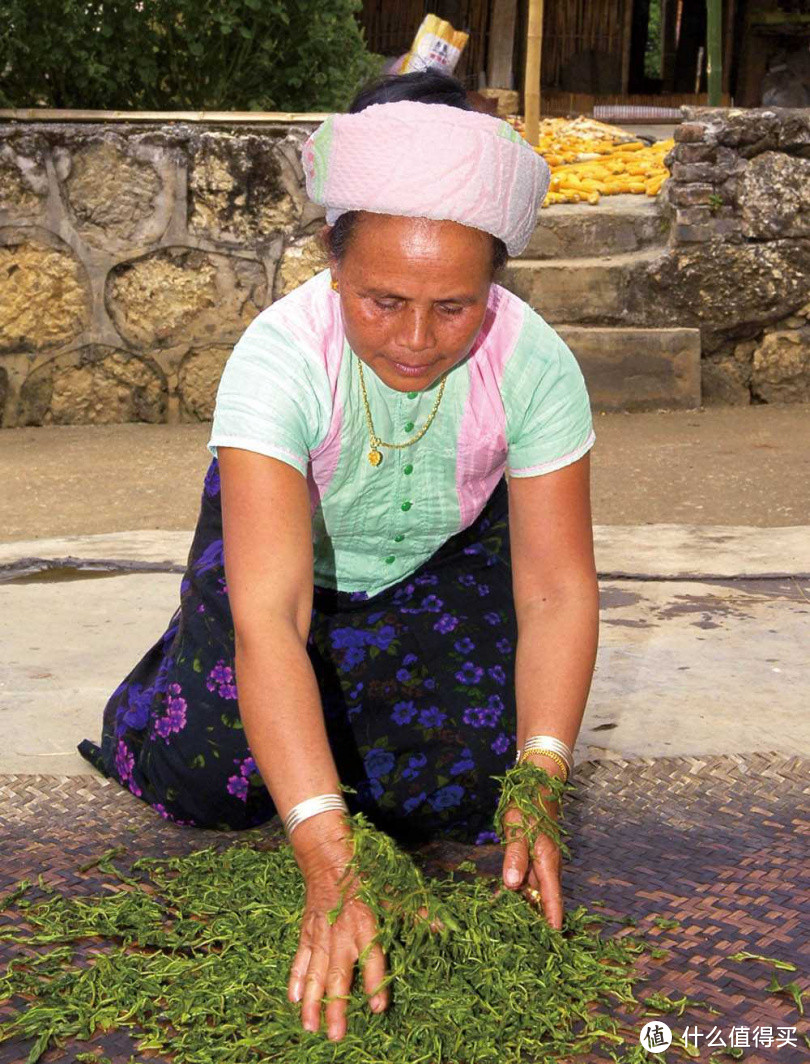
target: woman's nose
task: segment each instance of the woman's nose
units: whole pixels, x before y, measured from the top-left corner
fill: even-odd
[[[433,347],[434,340],[429,312],[410,307],[405,316],[400,341],[402,347],[413,352],[425,351]]]

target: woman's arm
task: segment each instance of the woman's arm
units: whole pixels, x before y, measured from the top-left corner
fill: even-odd
[[[549,734],[560,738],[573,749],[584,714],[596,660],[599,625],[599,592],[594,558],[590,492],[590,453],[586,453],[580,460],[542,476],[509,478],[509,514],[514,598],[518,631],[516,659],[517,743],[519,749],[532,734]]]
[[[318,686],[306,648],[313,600],[313,562],[309,497],[306,481],[296,469],[281,460],[245,450],[223,447],[218,449],[221,478],[224,556],[228,595],[235,626],[236,672],[240,715],[251,750],[260,773],[282,818],[300,801],[319,794],[339,793],[338,776],[326,733]],[[326,811],[303,822],[293,834],[297,850],[341,830],[342,812]]]
[[[339,793],[338,775],[326,732],[318,684],[307,650],[313,599],[313,550],[308,484],[298,470],[276,458],[223,446],[218,450],[221,480],[224,556],[228,595],[235,626],[235,665],[240,716],[256,764],[282,818],[299,802],[324,793]],[[338,905],[344,884],[340,880],[353,854],[350,829],[341,810],[321,812],[303,821],[292,833],[291,843],[306,883],[306,899],[298,948],[290,969],[288,998],[302,1002],[301,1018],[304,1028],[315,1032],[320,1026],[322,998],[329,997],[325,1017],[330,1038],[340,1039],[346,1032],[346,1011],[355,963],[378,930],[372,910],[351,895],[334,924],[330,924],[326,914]],[[375,1012],[388,1007],[388,988],[374,994],[385,975],[385,958],[379,944],[374,944],[363,967],[363,983]]]
[[[527,739],[536,734],[552,735],[573,748],[580,729],[595,666],[599,627],[599,592],[594,558],[590,496],[590,456],[587,452],[581,459],[553,472],[535,477],[509,477],[509,504],[513,586],[518,632],[515,671],[517,714],[517,746],[522,749]],[[554,928],[562,928],[563,914],[559,847],[547,836],[541,833],[530,856],[524,839],[505,846],[503,872],[505,885],[516,889],[525,884],[541,893],[545,917]],[[540,753],[530,753],[528,759],[554,776],[564,775],[556,761]],[[504,822],[521,821],[519,813],[507,811]],[[555,802],[546,803],[552,816],[560,815]]]

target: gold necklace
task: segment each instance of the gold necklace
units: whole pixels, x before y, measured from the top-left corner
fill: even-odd
[[[413,437],[404,443],[398,444],[383,441],[375,434],[364,381],[362,360],[358,358],[359,377],[364,405],[369,428],[371,449],[368,455],[369,462],[376,467],[381,463],[383,455],[378,448],[382,446],[399,449],[412,445],[424,435],[432,422],[438,409],[446,385],[447,373],[443,377],[438,394],[430,414],[423,428]]]

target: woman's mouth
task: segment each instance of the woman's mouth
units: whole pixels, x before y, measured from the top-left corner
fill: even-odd
[[[419,376],[431,369],[435,362],[422,365],[410,365],[391,360],[393,366],[401,373],[408,376]]]

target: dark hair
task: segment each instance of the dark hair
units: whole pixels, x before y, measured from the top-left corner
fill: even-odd
[[[363,87],[354,98],[348,109],[348,113],[356,113],[373,104],[411,100],[430,104],[439,103],[465,110],[475,110],[468,100],[466,89],[459,80],[434,68],[400,75],[392,74],[382,75]],[[328,239],[328,248],[332,257],[339,262],[343,257],[348,247],[352,232],[360,212],[355,210],[342,214],[331,229]],[[507,247],[501,239],[493,236],[493,255],[492,268],[494,273],[504,266],[508,258]]]

